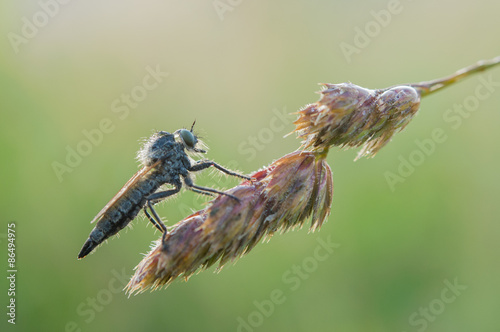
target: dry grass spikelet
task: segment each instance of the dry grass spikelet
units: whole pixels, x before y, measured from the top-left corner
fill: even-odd
[[[149,288],[155,289],[168,284],[180,276],[187,278],[199,269],[208,267],[219,261],[218,269],[229,261],[233,261],[249,251],[262,239],[268,239],[276,232],[282,232],[303,226],[306,220],[310,220],[310,230],[314,231],[320,227],[329,215],[333,192],[333,183],[331,169],[322,155],[306,151],[296,151],[281,158],[252,175],[252,181],[246,181],[226,192],[239,198],[239,202],[227,196],[219,196],[206,208],[193,214],[174,226],[164,239],[156,242],[154,247],[136,267],[136,271],[126,288],[129,293],[142,292]]]
[[[418,111],[421,98],[444,88],[472,74],[484,71],[500,63],[500,56],[490,60],[484,60],[460,70],[453,74],[443,78],[425,82],[404,84],[383,89],[371,90],[350,83],[332,84],[324,84],[324,89],[320,92],[321,96],[319,101],[306,106],[298,112],[298,119],[294,122],[296,126],[295,132],[302,140],[302,148],[311,151],[327,151],[332,146],[338,146],[343,148],[362,147],[356,159],[365,156],[372,157],[389,142],[395,133],[404,129]]]
[[[388,143],[395,132],[403,129],[417,112],[420,104],[420,97],[415,89],[407,86],[395,87],[383,90],[371,90],[349,83],[340,84],[324,84],[325,89],[320,92],[321,97],[319,101],[304,108],[298,112],[299,117],[295,122],[297,135],[303,139],[303,148],[313,151],[327,150],[331,145],[343,147],[356,147],[363,146],[357,158],[364,156],[372,156]]]

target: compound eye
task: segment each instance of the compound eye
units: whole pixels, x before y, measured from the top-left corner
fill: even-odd
[[[182,129],[179,131],[179,135],[181,138],[186,147],[193,149],[196,144],[197,141],[195,136],[194,136],[192,132],[186,129]]]

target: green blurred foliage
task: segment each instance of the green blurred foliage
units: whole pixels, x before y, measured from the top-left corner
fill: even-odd
[[[328,160],[334,172],[335,191],[331,216],[320,232],[309,234],[306,229],[276,236],[267,244],[260,244],[247,256],[215,275],[212,269],[171,285],[168,289],[127,298],[117,275],[128,277],[158,234],[143,217],[134,220],[132,229],[109,241],[81,262],[75,257],[91,230],[89,222],[137,169],[135,155],[140,139],[155,130],[173,131],[197,121],[197,129],[211,148],[207,157],[249,174],[300,146],[292,136],[281,138],[293,129],[293,116],[277,121],[273,109],[290,113],[317,99],[318,82],[351,82],[369,88],[382,88],[399,83],[424,81],[444,76],[477,61],[498,55],[499,3],[490,1],[401,1],[401,12],[390,17],[390,21],[347,61],[339,46],[344,42],[353,45],[356,31],[376,22],[371,12],[388,8],[389,1],[302,1],[221,1],[232,8],[219,17],[212,1],[166,2],[112,1],[72,2],[52,8],[53,14],[15,53],[8,33],[21,34],[25,22],[41,11],[41,2],[2,2],[0,72],[1,99],[0,146],[2,153],[0,234],[5,234],[7,222],[17,222],[17,331],[64,331],[73,324],[82,331],[236,331],[499,331],[500,269],[498,265],[500,198],[499,152],[500,94],[498,88],[455,128],[443,119],[443,114],[475,93],[477,76],[423,100],[419,116],[374,158],[353,162],[356,151],[331,150]],[[392,191],[386,180],[386,171],[395,172],[417,147],[415,141],[428,139],[435,128],[441,128],[448,137]],[[96,129],[104,118],[110,119],[114,127],[60,182],[53,169],[53,162],[65,163],[68,147],[75,149],[85,138],[83,131]],[[113,102],[142,84],[148,66],[170,74],[122,119],[112,109]],[[171,226],[190,212],[203,207],[206,200],[184,190],[178,197],[162,204],[158,210]],[[456,280],[468,288],[441,309],[439,301],[446,280]],[[328,239],[341,245],[326,260],[313,262],[318,239]],[[197,177],[198,183],[226,188],[238,183],[204,173]],[[309,270],[298,284],[282,279],[303,263]],[[266,309],[273,290],[282,291],[284,302]],[[422,322],[421,308],[428,307],[440,313]],[[3,311],[7,302],[5,277],[0,285]],[[6,241],[1,237],[2,266],[6,260]],[[10,327],[2,311],[1,331]],[[258,327],[239,327],[239,318]],[[493,79],[500,82],[500,69],[492,70]],[[253,157],[251,136],[258,138]],[[95,308],[88,303],[97,297]]]

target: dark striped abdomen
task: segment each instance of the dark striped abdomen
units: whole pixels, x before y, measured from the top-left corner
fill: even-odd
[[[107,208],[98,220],[96,225],[90,234],[88,239],[85,243],[78,257],[83,258],[102,242],[111,236],[117,233],[131,222],[137,215],[144,206],[146,202],[146,197],[152,194],[164,183],[164,179],[155,172],[145,175],[129,188],[112,204]]]

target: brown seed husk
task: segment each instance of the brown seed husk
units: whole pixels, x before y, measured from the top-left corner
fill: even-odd
[[[386,144],[396,132],[403,129],[417,112],[420,104],[420,98],[416,89],[408,86],[400,86],[382,90],[371,90],[349,83],[341,84],[324,84],[325,89],[321,91],[321,97],[319,101],[304,108],[298,112],[299,116],[295,123],[298,136],[303,139],[302,148],[311,151],[327,151],[331,145],[345,148],[363,146],[356,159],[365,156],[373,156]]]
[[[305,151],[296,151],[277,160],[267,167],[253,174],[252,181],[246,181],[227,192],[239,198],[239,202],[230,197],[220,196],[212,202],[210,206],[197,212],[175,225],[166,237],[164,242],[157,241],[151,252],[147,254],[137,267],[135,273],[126,288],[129,293],[142,292],[149,288],[155,289],[168,284],[181,275],[186,279],[199,269],[208,267],[219,261],[219,270],[227,261],[233,261],[249,251],[263,238],[270,238],[276,231],[283,232],[303,226],[306,220],[310,220],[310,230],[314,231],[320,227],[329,215],[333,192],[333,183],[331,169],[323,158],[314,153]]]

